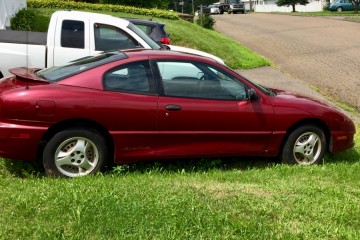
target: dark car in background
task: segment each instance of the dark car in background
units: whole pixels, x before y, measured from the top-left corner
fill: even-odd
[[[144,32],[152,39],[159,44],[170,44],[170,38],[169,34],[165,31],[165,24],[159,22],[148,20],[137,19],[127,18],[127,20],[131,22],[136,26],[142,30]]]

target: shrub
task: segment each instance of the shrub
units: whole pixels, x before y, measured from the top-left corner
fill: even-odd
[[[168,1],[166,0],[148,1],[150,0],[101,0],[101,3],[107,4],[122,5],[139,7],[144,8],[152,8],[167,9],[168,5]]]
[[[10,20],[12,29],[15,30],[31,31],[33,27],[34,23],[35,13],[31,10],[26,9],[22,9],[17,13],[15,14],[14,18],[13,18]]]
[[[103,4],[94,4],[82,2],[66,1],[39,0],[28,0],[27,3],[28,7],[35,8],[44,8],[65,9],[80,10],[87,9],[97,11],[102,11],[119,12],[135,14],[144,15],[161,18],[172,19],[176,20],[180,18],[176,13],[169,11],[161,10],[153,8],[152,9],[140,8],[136,7],[119,5]]]
[[[201,26],[208,29],[213,29],[213,27],[215,23],[215,22],[214,18],[207,14],[202,14],[196,19],[196,23]]]

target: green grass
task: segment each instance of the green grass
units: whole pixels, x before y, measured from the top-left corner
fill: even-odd
[[[25,164],[20,162],[0,160],[0,239],[357,239],[360,235],[360,164],[360,136],[359,131],[356,136],[356,146],[352,149],[332,156],[326,155],[323,165],[306,167],[268,163],[266,159],[246,159],[218,160],[204,159],[200,161],[190,160],[150,163],[142,163],[129,166],[121,166],[108,173],[76,179],[55,179],[47,177],[40,173],[32,174],[25,171],[19,171]],[[26,166],[27,171],[31,171],[32,167]]]
[[[162,22],[166,24],[166,29],[169,33],[171,37],[171,44],[188,47],[211,53],[223,59],[227,65],[234,69],[249,69],[258,67],[272,65],[269,61],[263,57],[258,55],[254,52],[235,41],[213,30],[206,29],[183,20],[172,20],[155,18],[152,20]],[[33,9],[37,15],[35,22],[35,31],[47,31],[47,25],[50,20],[50,16],[56,9]],[[102,13],[112,15],[119,17],[150,19],[146,16],[123,13],[105,12],[100,12]]]
[[[343,17],[344,19],[345,20],[357,22],[360,22],[360,10],[357,14],[353,11],[347,11],[339,12],[333,11],[335,12],[327,11],[323,11],[321,12],[298,12],[280,13],[281,12],[271,13],[274,14],[282,14],[299,16],[303,16],[322,17]]]

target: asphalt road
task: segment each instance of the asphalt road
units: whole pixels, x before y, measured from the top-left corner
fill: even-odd
[[[265,14],[257,13],[255,14],[243,14],[231,15],[227,14],[214,16],[216,21],[215,28],[218,31],[228,36],[272,61],[281,71],[287,73],[293,78],[306,83],[314,87],[323,94],[360,108],[360,24],[337,19],[314,17],[293,16],[276,14]]]

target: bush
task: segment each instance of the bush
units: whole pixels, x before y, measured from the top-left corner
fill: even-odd
[[[161,10],[154,8],[151,9],[134,7],[130,6],[117,5],[105,4],[94,4],[82,2],[66,1],[39,0],[27,0],[28,7],[33,8],[45,8],[64,9],[81,10],[85,9],[97,11],[119,12],[150,16],[154,17],[170,19],[178,20],[179,16],[175,13],[169,11]]]
[[[14,18],[13,18],[10,20],[11,24],[11,29],[16,30],[31,31],[33,27],[34,23],[35,13],[31,10],[26,9],[22,9],[17,13],[15,14]]]
[[[167,9],[168,5],[168,1],[166,0],[148,1],[150,0],[101,0],[101,3],[105,4],[122,5],[139,7],[144,8],[152,8]]]
[[[196,19],[196,23],[201,26],[208,29],[213,29],[213,27],[215,23],[215,22],[214,18],[207,14],[202,14]]]

